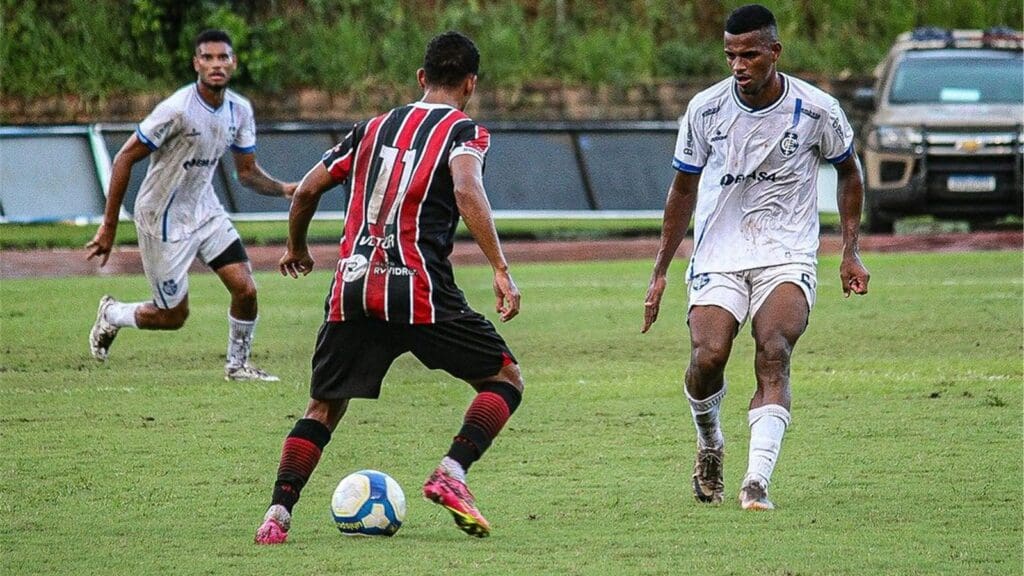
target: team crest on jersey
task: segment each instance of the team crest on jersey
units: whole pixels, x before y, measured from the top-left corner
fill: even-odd
[[[165,281],[161,285],[161,289],[163,293],[169,296],[173,296],[178,292],[179,287],[174,279],[170,279]]]
[[[343,282],[352,282],[361,278],[366,274],[368,267],[368,261],[366,257],[360,254],[356,254],[344,259],[339,263],[342,273]]]
[[[695,292],[700,290],[706,286],[710,282],[710,278],[708,274],[697,274],[691,281],[691,290]]]
[[[784,157],[789,157],[793,155],[799,146],[796,132],[786,131],[783,138],[780,142],[779,147],[781,152]]]

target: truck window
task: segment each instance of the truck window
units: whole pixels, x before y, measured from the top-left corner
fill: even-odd
[[[889,102],[895,104],[960,104],[967,103],[990,104],[1019,104],[1024,102],[1024,60],[1019,53],[999,56],[964,57],[961,50],[960,54],[943,57],[907,57],[900,64],[894,74]]]

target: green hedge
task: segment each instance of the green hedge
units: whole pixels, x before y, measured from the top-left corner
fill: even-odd
[[[517,86],[537,80],[556,79],[570,84],[623,86],[695,75],[718,75],[726,71],[721,51],[721,27],[727,12],[744,1],[666,0],[550,0],[445,2],[438,0],[236,0],[3,0],[0,39],[0,95],[27,98],[65,93],[94,98],[112,94],[167,90],[191,77],[191,40],[204,27],[223,27],[232,34],[242,65],[235,84],[242,90],[267,93],[305,86],[337,91],[356,91],[408,84],[430,36],[446,29],[462,29],[476,40],[483,55],[482,73],[489,85]],[[920,24],[975,28],[1000,24],[1021,27],[1022,3],[1002,0],[833,0],[825,5],[811,0],[781,0],[771,4],[780,22],[786,69],[828,74],[869,73],[897,34]]]

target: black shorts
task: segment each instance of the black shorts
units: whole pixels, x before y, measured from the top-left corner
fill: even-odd
[[[506,365],[517,362],[491,322],[475,311],[469,315],[454,320],[432,324],[395,324],[372,318],[361,318],[340,322],[325,322],[320,328],[312,361],[311,398],[324,401],[348,398],[378,398],[383,379],[394,359],[409,351],[428,368],[444,370],[453,376],[465,380],[477,380],[495,375]]]

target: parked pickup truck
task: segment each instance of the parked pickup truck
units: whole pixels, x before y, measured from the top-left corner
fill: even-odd
[[[1004,28],[985,30],[952,30],[925,27],[900,35],[884,60],[875,69],[875,87],[857,90],[855,105],[871,111],[863,153],[866,182],[867,230],[891,234],[895,220],[902,216],[923,215],[980,223],[1021,215],[1024,205],[1024,160],[1024,64],[1021,32]]]

